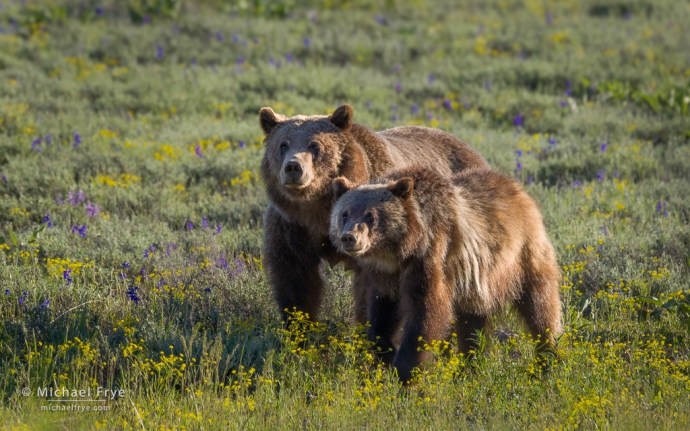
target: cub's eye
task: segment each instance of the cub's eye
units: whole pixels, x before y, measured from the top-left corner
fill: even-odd
[[[367,212],[365,216],[366,221],[371,222],[375,221],[374,220],[374,216],[372,212]]]
[[[284,150],[288,148],[288,143],[287,141],[283,141],[283,143],[282,141],[279,148],[282,150]]]
[[[348,213],[346,212],[345,211],[342,215],[342,217],[343,221],[347,221],[348,217]]]
[[[312,151],[316,153],[318,153],[320,149],[319,144],[315,142],[312,142],[311,144],[310,142],[309,149]]]

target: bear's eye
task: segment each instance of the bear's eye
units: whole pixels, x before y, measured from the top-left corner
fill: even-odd
[[[346,212],[345,211],[342,215],[342,218],[344,222],[347,221],[348,217],[348,213]]]
[[[367,212],[365,216],[365,220],[368,222],[373,222],[374,220],[374,216],[372,212]]]
[[[288,148],[288,143],[287,141],[283,141],[283,143],[282,141],[279,148],[282,150],[284,150]]]
[[[309,148],[310,150],[318,152],[320,148],[319,149],[319,144],[315,142],[311,142],[309,146]]]

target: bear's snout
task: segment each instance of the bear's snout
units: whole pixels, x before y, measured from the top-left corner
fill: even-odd
[[[354,248],[357,242],[357,238],[352,234],[350,233],[345,233],[341,238],[341,243],[343,244],[343,248],[345,249],[349,249]]]
[[[294,189],[300,189],[308,185],[311,181],[310,166],[307,160],[303,160],[307,157],[301,157],[297,154],[285,160],[281,174],[281,181],[287,188]]]

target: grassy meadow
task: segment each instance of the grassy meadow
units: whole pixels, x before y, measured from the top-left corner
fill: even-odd
[[[690,2],[668,0],[498,0],[438,1],[404,0],[254,1],[106,0],[0,0],[0,429],[208,430],[219,429],[471,429],[690,429],[690,42]],[[268,202],[258,175],[263,146],[257,115],[263,105],[287,115],[331,113],[341,103],[353,104],[356,122],[378,130],[408,124],[442,128],[471,144],[498,170],[518,178],[540,205],[563,272],[562,293],[565,332],[559,341],[558,356],[545,372],[513,311],[505,310],[480,337],[482,354],[470,358],[444,353],[454,342],[428,346],[439,354],[409,389],[401,387],[393,371],[375,362],[361,328],[354,327],[349,273],[340,266],[322,268],[329,286],[319,324],[298,316],[290,332],[283,331],[262,266],[262,216]],[[90,397],[40,394],[41,389],[91,390]],[[97,388],[120,392],[114,399]],[[82,397],[93,402],[57,402]]]

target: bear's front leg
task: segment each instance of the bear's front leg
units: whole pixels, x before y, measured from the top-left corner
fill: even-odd
[[[264,247],[263,254],[264,264],[275,299],[278,305],[284,324],[288,323],[289,314],[295,310],[306,313],[311,320],[317,319],[324,286],[324,282],[319,272],[320,258],[320,246],[307,229],[295,223],[291,223],[283,218],[276,209],[269,205],[264,218]]]
[[[422,367],[423,362],[430,360],[434,357],[431,352],[425,349],[425,344],[431,345],[433,341],[446,339],[449,335],[452,318],[452,290],[444,283],[442,269],[418,261],[405,269],[401,278],[401,295],[400,314],[404,321],[403,335],[400,346],[395,356],[393,363],[402,382],[406,383],[412,378],[412,370],[416,367]]]
[[[370,325],[367,331],[367,339],[374,344],[374,348],[383,362],[387,364],[392,363],[395,356],[395,347],[393,343],[393,338],[399,327],[400,322],[399,307],[399,302],[391,296],[385,295],[374,285],[371,285],[367,287],[369,292],[368,303],[368,318]]]

